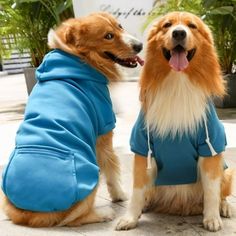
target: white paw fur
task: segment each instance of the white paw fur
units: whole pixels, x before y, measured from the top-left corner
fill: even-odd
[[[135,228],[137,226],[138,220],[133,218],[132,216],[125,216],[120,219],[119,220],[116,226],[116,230],[127,230]]]
[[[98,214],[101,219],[100,223],[101,222],[108,222],[114,220],[115,216],[115,213],[113,209],[109,207],[110,208],[96,209],[96,213]]]
[[[213,232],[220,230],[223,226],[222,220],[221,220],[220,216],[212,216],[208,217],[204,217],[203,222],[204,228],[210,231],[214,231]]]
[[[230,204],[225,200],[224,199],[221,203],[220,208],[220,212],[221,216],[228,218],[230,218],[232,215],[232,210]]]

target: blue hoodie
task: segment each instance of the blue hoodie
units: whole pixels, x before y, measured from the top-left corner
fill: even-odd
[[[224,128],[222,124],[219,120],[212,102],[209,102],[209,107],[205,121],[203,120],[199,126],[195,135],[187,134],[186,133],[181,136],[179,134],[174,138],[168,135],[162,138],[152,131],[149,132],[150,142],[150,147],[152,152],[152,156],[155,160],[158,168],[157,175],[155,182],[156,185],[175,185],[195,183],[198,178],[198,171],[197,164],[199,156],[206,158],[208,158],[224,151],[226,144],[226,138]],[[144,113],[141,111],[133,128],[130,141],[131,149],[133,152],[144,157],[148,157],[148,136]],[[227,168],[226,163],[224,168]]]
[[[3,180],[2,187],[4,192],[9,199],[16,207],[32,211],[48,212],[65,210],[71,207],[75,203],[84,199],[92,192],[98,183],[99,175],[99,169],[96,159],[96,140],[99,135],[103,135],[112,130],[115,126],[115,120],[108,88],[108,81],[105,76],[75,56],[59,50],[53,50],[45,56],[44,60],[37,70],[36,75],[38,82],[34,88],[29,98],[25,113],[25,117],[23,122],[20,126],[16,138],[16,146],[10,157],[10,160],[3,174]]]

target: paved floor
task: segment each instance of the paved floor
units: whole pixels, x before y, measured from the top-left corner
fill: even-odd
[[[137,229],[125,232],[118,232],[114,230],[117,219],[123,214],[128,202],[112,204],[107,193],[106,187],[102,181],[98,194],[96,205],[99,207],[111,207],[115,210],[117,218],[113,222],[89,225],[87,225],[77,228],[62,228],[56,227],[48,229],[35,229],[18,226],[12,224],[0,210],[0,236],[58,236],[63,235],[72,236],[77,235],[92,236],[104,236],[117,235],[122,236],[147,235],[187,235],[191,236],[198,235],[236,235],[236,191],[229,200],[234,208],[234,217],[230,219],[223,219],[224,227],[220,232],[210,233],[204,230],[201,223],[203,216],[189,217],[180,217],[149,213],[142,215],[139,225]],[[124,83],[118,83],[116,87],[111,88],[113,98],[114,98],[115,107],[117,114],[117,126],[115,132],[114,146],[122,164],[122,180],[124,188],[129,197],[131,193],[132,175],[132,154],[129,150],[128,142],[131,128],[139,109],[138,94],[138,86],[136,82],[126,82]],[[14,145],[14,141],[15,133],[22,119],[27,96],[23,75],[14,75],[16,76],[0,77],[0,169],[7,161],[7,159]],[[228,138],[228,147],[226,153],[226,157],[228,165],[236,168],[236,109],[231,109],[227,110],[219,110],[220,117],[224,119],[224,124]]]

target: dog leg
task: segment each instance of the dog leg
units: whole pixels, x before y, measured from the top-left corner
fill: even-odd
[[[109,133],[98,138],[97,143],[97,153],[98,163],[100,167],[102,172],[105,174],[108,191],[110,195],[113,202],[122,201],[127,200],[127,198],[123,190],[122,190],[120,178],[120,165],[118,157],[114,153],[112,140],[113,134],[114,133],[110,132]]]
[[[229,218],[232,216],[232,212],[230,204],[228,203],[226,199],[222,199],[221,201],[220,208],[220,214],[222,217]]]
[[[223,169],[222,154],[221,156],[220,154],[213,157],[205,157],[207,158],[200,157],[199,159],[199,163],[201,178],[204,194],[204,203],[203,218],[203,222],[204,228],[208,229],[210,231],[217,231],[221,229],[222,227],[222,221],[220,215],[220,208],[221,184],[223,173]]]
[[[133,177],[134,181],[133,186],[133,191],[131,201],[130,201],[128,209],[125,215],[119,221],[116,227],[116,230],[128,230],[134,228],[135,228],[142,213],[145,203],[145,194],[148,184],[149,186],[150,180],[147,171],[147,162],[146,158],[138,155],[135,155],[134,166],[134,170]]]
[[[232,186],[234,171],[231,169],[228,168],[224,170],[224,171],[221,188],[221,197],[220,212],[221,216],[228,218],[229,218],[232,216],[232,212],[230,204],[227,201],[227,196],[231,195],[232,191]]]

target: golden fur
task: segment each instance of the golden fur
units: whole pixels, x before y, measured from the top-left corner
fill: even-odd
[[[107,13],[96,13],[82,18],[74,19],[70,19],[61,24],[55,31],[51,30],[48,36],[48,43],[51,48],[58,48],[78,56],[83,60],[94,67],[106,76],[111,81],[119,79],[120,75],[115,61],[110,59],[104,52],[108,51],[118,57],[125,60],[126,58],[131,59],[139,52],[132,47],[138,43],[141,51],[140,42],[126,33],[113,16]],[[81,202],[79,202],[69,209],[62,212],[54,212],[50,213],[34,212],[18,209],[5,197],[3,207],[8,217],[16,224],[24,225],[32,227],[48,227],[57,225],[62,226],[78,226],[82,224],[107,221],[112,220],[114,216],[113,211],[99,212],[94,209],[94,202],[97,189],[95,189],[91,195]],[[113,201],[121,201],[126,199],[125,195],[120,185],[120,168],[119,161],[113,150],[112,138],[113,134],[110,131],[108,134],[98,137],[96,146],[97,160],[101,170],[105,175],[107,182],[108,190]],[[105,39],[104,36],[111,32],[115,37],[110,40]],[[130,39],[125,42],[123,34]]]
[[[186,12],[173,12],[164,16],[153,25],[148,38],[145,64],[142,73],[140,83],[141,88],[140,97],[143,110],[145,114],[147,125],[155,132],[159,135],[164,136],[170,134],[174,138],[177,133],[183,134],[186,131],[194,130],[200,123],[206,115],[207,107],[207,100],[213,96],[223,96],[225,93],[225,86],[222,77],[210,30],[197,16]],[[182,215],[189,215],[204,214],[203,224],[205,228],[211,231],[218,231],[222,226],[222,222],[220,218],[219,209],[221,216],[230,217],[231,211],[226,199],[231,193],[233,172],[229,169],[224,170],[223,165],[223,153],[207,158],[203,158],[199,157],[198,165],[199,179],[196,183],[190,184],[171,186],[152,186],[156,176],[155,172],[147,170],[147,158],[135,154],[134,167],[134,177],[133,195],[126,215],[120,219],[116,227],[117,230],[126,230],[136,227],[139,218],[144,210],[151,209],[160,213],[164,213]],[[170,50],[174,50],[172,35],[173,30],[180,25],[187,33],[185,47],[185,51],[196,49],[194,56],[189,62],[188,67],[181,72],[173,71],[163,53],[163,48]],[[157,170],[156,166],[152,166]]]
[[[211,34],[209,28],[197,17],[191,14],[185,13],[170,13],[170,14],[162,18],[153,26],[148,38],[148,45],[146,53],[145,67],[143,69],[140,82],[141,88],[141,92],[140,94],[143,105],[145,108],[145,102],[144,98],[149,99],[144,94],[152,94],[148,97],[151,97],[161,85],[163,81],[171,70],[167,60],[163,57],[162,50],[162,46],[171,48],[169,37],[168,30],[162,26],[171,19],[174,25],[178,24],[181,17],[181,21],[185,26],[192,22],[198,26],[197,30],[194,29],[189,31],[189,35],[188,48],[196,47],[196,57],[201,58],[198,60],[192,60],[185,72],[193,83],[198,86],[209,96],[223,96],[225,93],[225,86],[221,74],[220,65],[219,65]],[[214,69],[212,71],[208,68]]]
[[[81,59],[85,61],[89,64],[93,66],[108,77],[112,81],[120,79],[120,75],[119,70],[114,62],[108,59],[104,54],[105,50],[111,52],[118,57],[123,59],[132,57],[138,53],[131,49],[131,45],[124,42],[122,36],[125,32],[120,26],[116,19],[107,13],[103,12],[98,13],[100,14],[95,13],[90,15],[86,17],[78,18],[73,18],[68,20],[63,23],[57,28],[55,32],[52,29],[49,33],[48,39],[48,43],[51,48],[59,48],[72,54],[79,55]],[[116,36],[112,40],[108,40],[104,38],[105,34],[111,32]]]

